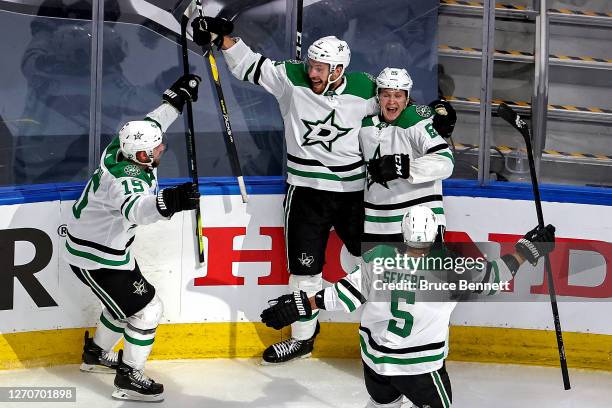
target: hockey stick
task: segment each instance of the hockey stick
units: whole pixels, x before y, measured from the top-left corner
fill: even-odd
[[[296,44],[295,55],[297,60],[302,60],[302,36],[303,22],[302,24],[303,16],[303,0],[296,0]]]
[[[208,55],[208,60],[212,79],[215,85],[216,93],[218,98],[218,102],[223,119],[224,125],[224,138],[228,152],[231,166],[233,174],[236,178],[238,183],[243,203],[248,203],[248,196],[246,190],[234,138],[227,109],[227,105],[224,96],[221,83],[216,61],[213,49],[211,45]],[[201,18],[203,15],[202,4],[202,0],[196,0],[196,7]]]
[[[199,186],[199,182],[197,166],[194,125],[192,104],[191,101],[187,101],[187,116],[188,128],[186,134],[187,153],[190,169],[190,173],[194,184]],[[188,48],[187,43],[187,35],[186,31],[189,20],[189,16],[183,15],[181,19],[181,38],[182,58],[184,74],[189,74]],[[195,232],[198,244],[198,260],[201,264],[205,263],[203,238],[202,233],[202,220],[200,206],[198,205],[195,211],[196,223],[196,230]]]
[[[539,227],[544,227],[544,222],[540,194],[533,156],[530,133],[527,123],[511,108],[506,103],[501,103],[498,108],[497,113],[501,118],[505,120],[521,133],[525,141],[529,164],[532,185]],[[545,271],[547,279],[555,329],[560,360],[561,371],[565,390],[569,390],[571,388],[568,371],[562,332],[557,304],[556,295],[550,261],[548,253],[545,256]]]

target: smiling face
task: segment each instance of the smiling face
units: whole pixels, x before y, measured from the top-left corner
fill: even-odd
[[[385,121],[389,123],[394,121],[406,107],[408,101],[407,96],[407,92],[404,90],[390,89],[386,88],[380,90],[378,95],[381,113]]]
[[[322,94],[327,85],[330,71],[330,64],[319,62],[309,59],[307,64],[308,76],[310,80],[310,87],[313,92],[317,94]],[[338,65],[332,74],[331,80],[334,81],[338,78],[342,71],[342,67]],[[333,82],[331,89],[335,89],[342,81]]]

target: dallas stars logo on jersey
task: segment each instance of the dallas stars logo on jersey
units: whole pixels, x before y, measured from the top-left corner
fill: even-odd
[[[380,148],[380,144],[379,144],[376,149],[373,156],[370,160],[377,159],[381,158]],[[369,173],[367,175],[367,189],[369,190],[370,187],[375,183],[372,179]],[[389,189],[387,182],[382,182],[384,183],[379,183],[385,188]]]
[[[298,260],[303,266],[307,267],[311,267],[311,266],[314,261],[314,256],[309,256],[304,252],[302,252],[301,256]]]
[[[326,118],[322,120],[310,121],[302,119],[302,121],[308,130],[304,137],[304,142],[301,146],[309,146],[319,144],[323,146],[327,151],[332,152],[332,144],[339,138],[347,134],[352,128],[345,128],[338,126],[335,122],[335,110],[332,110]]]
[[[129,176],[137,176],[139,175],[141,171],[139,167],[135,165],[128,165],[124,167],[124,173]]]
[[[415,112],[422,117],[427,118],[431,116],[432,114],[431,108],[429,106],[425,105],[416,105]]]
[[[146,288],[146,286],[143,279],[139,280],[141,281],[134,281],[133,284],[135,290],[133,293],[141,296],[146,293],[148,292]]]

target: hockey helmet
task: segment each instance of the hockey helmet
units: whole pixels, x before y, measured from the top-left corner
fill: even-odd
[[[341,40],[334,36],[326,36],[315,41],[308,49],[308,58],[315,61],[330,64],[330,73],[328,77],[328,85],[339,80],[344,74],[350,62],[351,53],[347,42]],[[342,65],[342,71],[336,80],[331,81],[332,72],[340,65]]]
[[[350,62],[351,53],[348,45],[345,41],[341,40],[334,36],[327,36],[315,41],[308,49],[308,58],[320,62],[330,64],[330,71],[333,71],[338,65],[342,65],[345,70]]]
[[[404,238],[404,242],[410,247],[417,248],[427,248],[433,244],[437,235],[439,222],[436,216],[430,208],[421,205],[417,205],[409,209],[402,219],[402,233]]]
[[[166,144],[162,131],[158,125],[151,121],[144,120],[140,121],[132,121],[128,122],[121,128],[119,132],[120,150],[124,157],[137,163],[149,167],[153,167],[154,154],[153,152],[155,148],[162,144]],[[137,153],[142,151],[145,152],[148,162],[140,161],[137,157]]]
[[[409,74],[405,69],[385,67],[376,78],[377,96],[380,89],[388,89],[405,90],[407,94],[406,97],[409,99],[412,86],[413,86],[413,82]]]

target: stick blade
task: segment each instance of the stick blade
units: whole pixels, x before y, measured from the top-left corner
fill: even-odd
[[[525,136],[525,137],[529,137],[529,131],[527,123],[521,118],[521,116],[505,103],[502,102],[499,106],[497,110],[497,114]]]

